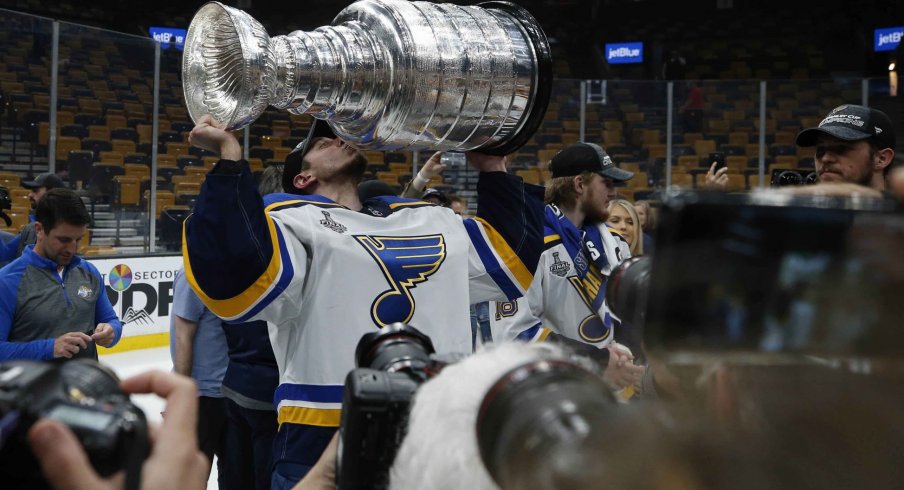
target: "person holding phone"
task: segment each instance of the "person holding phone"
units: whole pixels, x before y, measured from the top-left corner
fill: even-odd
[[[728,183],[728,168],[725,162],[725,154],[721,152],[715,152],[709,154],[709,160],[712,162],[708,171],[705,177],[705,187],[716,190],[726,190]]]

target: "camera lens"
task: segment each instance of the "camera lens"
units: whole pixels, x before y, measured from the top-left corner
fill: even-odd
[[[356,349],[356,356],[357,366],[392,372],[403,370],[422,369],[430,363],[430,355],[435,352],[431,339],[415,328],[400,322],[396,322],[377,331],[364,335],[359,342]]]
[[[649,286],[650,275],[652,267],[652,259],[649,255],[642,257],[632,257],[619,264],[611,273],[606,285],[606,302],[612,312],[621,320],[637,325],[642,325],[647,293]]]
[[[803,179],[799,172],[790,170],[786,170],[779,173],[776,179],[776,185],[781,186],[786,186],[799,185],[803,183]]]
[[[605,421],[617,406],[609,390],[599,377],[575,364],[560,360],[543,360],[516,367],[500,378],[486,394],[480,408],[476,425],[478,445],[483,463],[494,480],[503,488],[530,488],[533,475],[542,475],[543,479],[574,480],[584,468],[558,466],[562,459],[550,456],[558,453],[563,456],[586,452],[578,450],[598,437]]]
[[[818,180],[818,176],[816,172],[811,172],[809,173],[808,173],[805,179],[805,183],[809,185],[817,183]]]

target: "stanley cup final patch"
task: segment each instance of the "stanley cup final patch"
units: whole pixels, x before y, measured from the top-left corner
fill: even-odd
[[[336,221],[331,218],[330,213],[326,211],[322,211],[323,216],[324,214],[324,219],[320,220],[320,224],[327,228],[338,233],[344,233],[347,229],[347,227]]]
[[[559,258],[559,252],[553,252],[553,258],[554,262],[549,268],[550,272],[556,275],[561,277],[565,277],[568,273],[570,269],[570,265],[568,262],[564,261]]]

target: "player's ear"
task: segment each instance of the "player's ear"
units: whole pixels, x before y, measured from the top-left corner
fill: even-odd
[[[307,171],[301,171],[293,180],[293,185],[296,189],[303,190],[317,182],[317,178]]]

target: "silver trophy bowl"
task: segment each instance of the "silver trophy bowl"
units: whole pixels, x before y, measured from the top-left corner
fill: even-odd
[[[296,114],[307,114],[327,122],[338,136],[362,149],[392,150],[397,149],[459,151],[477,150],[493,154],[508,154],[523,146],[538,128],[548,106],[552,82],[550,50],[546,36],[534,18],[522,8],[509,2],[489,2],[470,7],[405,0],[360,0],[341,11],[331,25],[271,38],[260,23],[243,11],[213,1],[202,6],[190,24],[183,54],[183,87],[189,113],[195,122],[207,113],[233,130],[253,123],[269,105]]]

